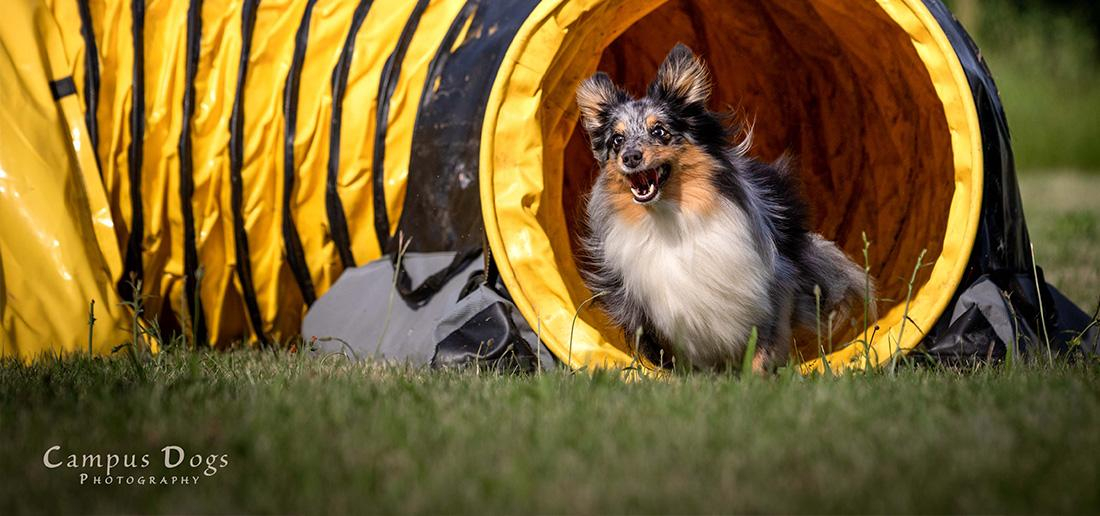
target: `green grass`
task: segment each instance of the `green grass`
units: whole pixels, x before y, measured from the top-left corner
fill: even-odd
[[[167,353],[147,362],[143,381],[127,361],[73,359],[25,367],[7,363],[0,370],[0,416],[8,444],[0,449],[0,462],[7,473],[0,485],[1,512],[379,512],[480,513],[547,512],[624,513],[651,512],[1094,512],[1100,509],[1100,363],[959,372],[914,368],[889,376],[802,379],[786,376],[764,381],[740,381],[734,377],[700,375],[627,383],[606,375],[515,377],[461,373],[433,374],[266,353],[241,352],[224,354]],[[65,453],[150,453],[154,464],[145,474],[160,474],[158,449],[175,444],[191,453],[227,455],[228,466],[194,486],[80,486],[77,470],[48,470],[41,464],[43,452],[58,443]]]

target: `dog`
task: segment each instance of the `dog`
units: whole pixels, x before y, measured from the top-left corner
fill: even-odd
[[[628,332],[641,331],[648,358],[656,353],[697,369],[721,370],[740,369],[752,330],[758,331],[752,369],[759,373],[774,371],[789,361],[794,331],[817,336],[819,320],[829,317],[841,322],[868,305],[874,315],[874,302],[864,303],[870,279],[865,270],[846,256],[834,243],[808,230],[807,209],[788,158],[768,164],[746,156],[751,146],[751,128],[739,145],[733,145],[723,116],[707,108],[713,84],[705,64],[686,46],[678,43],[665,58],[643,98],[635,98],[614,84],[607,74],[599,72],[583,82],[575,93],[582,123],[600,172],[586,205],[587,233],[582,240],[588,264],[582,268],[586,282],[612,320]]]

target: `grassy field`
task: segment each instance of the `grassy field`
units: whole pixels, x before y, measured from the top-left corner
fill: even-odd
[[[1100,298],[1100,176],[1066,171],[1027,172],[1020,175],[1021,191],[1025,208],[1025,216],[1036,253],[1037,262],[1043,267],[1046,279],[1087,311],[1095,309]]]
[[[637,513],[1035,512],[1096,513],[1100,506],[1100,360],[1053,365],[984,366],[964,371],[908,366],[895,373],[829,378],[780,377],[745,381],[729,376],[691,375],[629,383],[610,375],[570,375],[560,372],[527,378],[459,372],[431,373],[264,352],[201,354],[172,352],[142,359],[140,369],[126,358],[49,360],[29,367],[0,362],[0,425],[8,444],[0,448],[0,513],[104,512]],[[1081,303],[1100,293],[1096,239],[1100,234],[1100,177],[1051,173],[1023,177],[1024,196],[1037,251],[1051,278]],[[130,456],[108,474],[103,466],[46,468],[43,455],[55,445],[48,463],[66,462],[69,455]],[[185,453],[184,464],[168,469],[161,449],[175,445]],[[149,479],[189,478],[188,485],[138,485]]]
[[[1100,363],[957,372],[914,368],[889,376],[804,379],[786,376],[765,381],[698,375],[627,384],[612,376],[571,376],[561,373],[524,377],[452,373],[435,374],[257,353],[217,355],[167,354],[148,363],[142,381],[126,361],[70,361],[0,369],[0,413],[9,444],[0,449],[5,475],[0,487],[2,513],[83,512],[351,512],[506,513],[921,512],[1095,512],[1100,509]],[[103,469],[46,469],[43,452],[60,444],[52,463],[71,453],[151,454],[151,468],[115,468],[114,476],[196,475],[200,482],[187,486],[81,485],[79,473],[104,475]],[[210,477],[202,476],[204,467],[164,469],[159,449],[176,445],[190,455],[226,455],[227,464]]]

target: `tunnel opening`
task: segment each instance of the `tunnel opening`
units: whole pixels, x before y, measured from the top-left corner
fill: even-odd
[[[789,152],[809,205],[811,229],[834,241],[857,263],[863,264],[864,234],[867,238],[870,273],[878,285],[878,339],[872,343],[875,364],[899,349],[911,349],[936,321],[949,300],[969,256],[980,203],[980,136],[973,120],[973,101],[951,45],[920,2],[838,2],[827,0],[780,0],[764,3],[741,0],[672,0],[651,3],[603,2],[593,9],[554,13],[569,30],[562,41],[538,48],[534,37],[517,57],[516,75],[504,75],[504,92],[538,94],[538,107],[525,112],[525,98],[502,97],[500,114],[513,109],[485,134],[498,139],[482,191],[495,255],[524,315],[549,332],[548,345],[591,364],[613,360],[606,343],[630,356],[631,344],[595,307],[578,271],[585,265],[578,238],[586,232],[583,214],[585,198],[599,172],[578,119],[573,97],[577,84],[598,69],[636,96],[643,95],[660,62],[677,42],[685,43],[706,61],[715,81],[710,109],[729,113],[755,129],[750,155],[769,162]],[[798,358],[811,363],[818,355],[816,342],[799,342]],[[858,332],[846,324],[833,338],[838,350]],[[516,178],[527,167],[538,167],[542,175]]]

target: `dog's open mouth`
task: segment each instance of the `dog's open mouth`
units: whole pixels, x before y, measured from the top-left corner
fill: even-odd
[[[667,179],[671,171],[671,165],[667,164],[649,169],[631,173],[626,176],[631,184],[631,189],[635,202],[642,204],[649,203],[657,198],[662,185]]]

